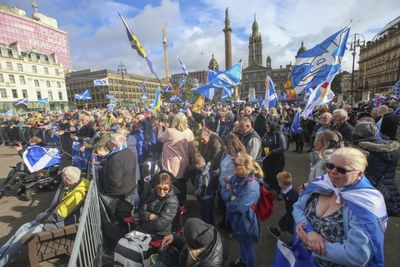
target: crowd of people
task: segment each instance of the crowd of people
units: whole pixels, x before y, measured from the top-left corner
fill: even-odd
[[[80,152],[90,152],[92,161],[100,170],[100,195],[105,208],[103,227],[105,235],[114,245],[128,230],[124,227],[127,217],[136,217],[135,229],[162,241],[161,251],[172,245],[180,246],[180,257],[160,257],[168,260],[175,259],[174,265],[183,266],[221,266],[227,258],[227,247],[219,231],[228,231],[240,247],[240,258],[230,262],[230,266],[256,266],[255,244],[260,240],[260,222],[252,208],[260,199],[260,185],[254,178],[263,180],[276,199],[285,201],[286,212],[277,226],[269,226],[270,233],[279,238],[282,231],[296,235],[312,254],[316,266],[384,266],[383,246],[385,229],[388,216],[400,216],[400,193],[395,182],[395,174],[400,152],[398,139],[399,118],[396,113],[399,103],[395,98],[387,98],[386,102],[377,106],[364,101],[356,107],[343,103],[340,107],[333,103],[323,105],[313,111],[313,117],[299,121],[302,131],[294,133],[290,131],[293,120],[300,107],[296,104],[279,104],[275,107],[260,107],[256,104],[235,105],[218,103],[205,105],[201,110],[193,111],[185,106],[165,105],[157,112],[143,108],[131,110],[123,109],[108,110],[104,109],[80,110],[62,113],[30,113],[25,115],[3,116],[0,127],[0,142],[9,145],[21,144],[29,137],[41,138],[44,145],[50,143],[59,145],[63,153],[60,170],[66,178],[73,162],[72,154],[73,142],[80,142]],[[311,164],[307,183],[294,189],[292,175],[285,170],[285,154],[291,142],[295,142],[295,153],[309,152]],[[200,219],[187,219],[182,233],[177,232],[177,221],[186,208],[187,184],[190,180],[200,207]],[[14,254],[17,241],[14,237],[0,249],[0,259],[5,262]],[[16,233],[43,231],[43,219],[35,221]],[[80,177],[72,183],[78,188],[85,179]],[[223,215],[220,222],[215,222],[215,212]],[[70,212],[56,217],[59,221],[68,216]],[[81,199],[86,195],[75,192],[74,197]],[[62,186],[69,188],[69,183],[63,180]],[[305,143],[310,145],[306,152]],[[53,208],[53,213],[61,213]]]

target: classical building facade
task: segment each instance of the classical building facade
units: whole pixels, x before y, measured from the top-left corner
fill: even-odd
[[[252,27],[252,33],[249,37],[249,50],[248,67],[243,69],[242,74],[242,82],[240,88],[239,95],[240,99],[246,99],[248,96],[250,88],[254,88],[255,90],[256,97],[264,97],[265,90],[264,85],[267,75],[269,75],[276,84],[277,89],[279,90],[283,89],[283,84],[286,82],[291,69],[291,63],[284,67],[282,66],[278,69],[272,69],[272,60],[270,56],[267,57],[266,62],[266,66],[263,66],[262,43],[261,32],[260,34],[258,24],[254,16],[254,21]]]
[[[160,87],[160,85],[156,79],[139,75],[119,72],[105,69],[96,71],[89,69],[88,69],[67,73],[66,78],[66,82],[68,97],[69,101],[74,103],[75,107],[81,107],[86,104],[90,107],[105,107],[110,101],[104,95],[109,94],[115,95],[115,102],[121,105],[143,105],[141,98],[142,92],[139,83],[144,82],[150,99],[154,99],[156,89]],[[92,99],[87,101],[79,101],[74,99],[74,95],[82,92],[89,89]],[[94,80],[108,78],[109,84],[105,86],[94,86]]]
[[[12,108],[16,111],[22,112],[41,109],[54,110],[63,110],[68,109],[68,105],[63,66],[58,63],[54,53],[50,56],[42,53],[21,50],[19,43],[15,42],[9,46],[0,45],[0,112],[8,110]],[[23,105],[13,106],[16,101],[24,98],[28,99],[28,106],[26,107]],[[37,101],[48,97],[48,104],[37,105]]]
[[[368,90],[372,96],[374,93],[387,94],[391,93],[392,87],[400,78],[400,16],[389,23],[376,35],[372,41],[367,42],[366,46],[360,49],[358,82],[359,86],[354,88],[359,89],[357,91]]]

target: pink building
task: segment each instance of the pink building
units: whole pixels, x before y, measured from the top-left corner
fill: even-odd
[[[7,45],[17,42],[21,49],[21,50],[28,51],[33,50],[37,52],[45,54],[49,56],[54,53],[56,56],[58,63],[62,64],[65,69],[70,70],[72,69],[71,53],[69,47],[67,33],[59,29],[58,28],[56,20],[37,12],[33,12],[32,17],[26,15],[25,11],[21,9],[3,4],[0,4],[0,43]]]

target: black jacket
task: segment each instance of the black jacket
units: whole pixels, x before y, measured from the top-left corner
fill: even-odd
[[[101,181],[102,189],[104,194],[111,197],[123,197],[129,193],[131,193],[136,187],[136,182],[135,178],[137,165],[136,167],[137,158],[135,154],[129,149],[123,149],[123,150],[111,155],[106,159],[105,164],[102,170]]]
[[[347,122],[344,123],[339,126],[336,126],[335,129],[336,130],[342,135],[343,139],[345,142],[345,144],[351,144],[353,141],[353,131],[354,127]]]
[[[139,213],[140,219],[142,223],[136,228],[136,230],[150,234],[156,238],[161,238],[167,235],[172,233],[173,224],[177,214],[179,202],[177,197],[173,189],[164,197],[160,198],[156,192],[152,192],[147,199],[146,198],[140,208]],[[157,215],[157,219],[152,221],[148,221],[149,214],[153,214]]]
[[[211,133],[210,138],[209,136],[209,141],[206,145],[200,142],[199,147],[199,151],[200,153],[204,158],[206,162],[211,162],[211,168],[212,170],[216,170],[219,168],[221,159],[223,152],[222,142],[219,136],[215,133]]]
[[[395,140],[396,138],[397,130],[399,123],[399,118],[393,113],[388,113],[383,116],[383,117],[380,129],[381,134],[388,137],[392,140]]]

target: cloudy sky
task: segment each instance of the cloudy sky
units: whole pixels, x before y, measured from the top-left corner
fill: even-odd
[[[162,40],[162,27],[166,23],[168,28],[167,33],[169,64],[172,73],[181,72],[180,66],[177,60],[177,55],[184,61],[189,71],[205,70],[213,54],[222,68],[224,68],[224,32],[223,34],[225,8],[229,7],[231,26],[233,30],[232,43],[234,63],[242,59],[247,68],[248,56],[248,40],[255,14],[262,35],[264,64],[268,54],[272,59],[272,67],[276,68],[294,61],[294,57],[302,41],[309,48],[352,22],[351,33],[361,33],[367,41],[372,39],[377,32],[393,19],[400,15],[398,0],[255,0],[248,1],[242,0],[223,1],[219,0],[150,0],[37,0],[39,12],[57,19],[61,29],[68,32],[74,71],[86,68],[101,69],[116,69],[121,61],[127,66],[128,72],[151,76],[146,64],[130,47],[124,27],[116,12],[121,13],[146,50],[159,76],[165,76]],[[25,9],[30,15],[31,9],[30,0],[7,0],[2,2]],[[343,63],[343,69],[351,71],[352,56],[347,50]]]

